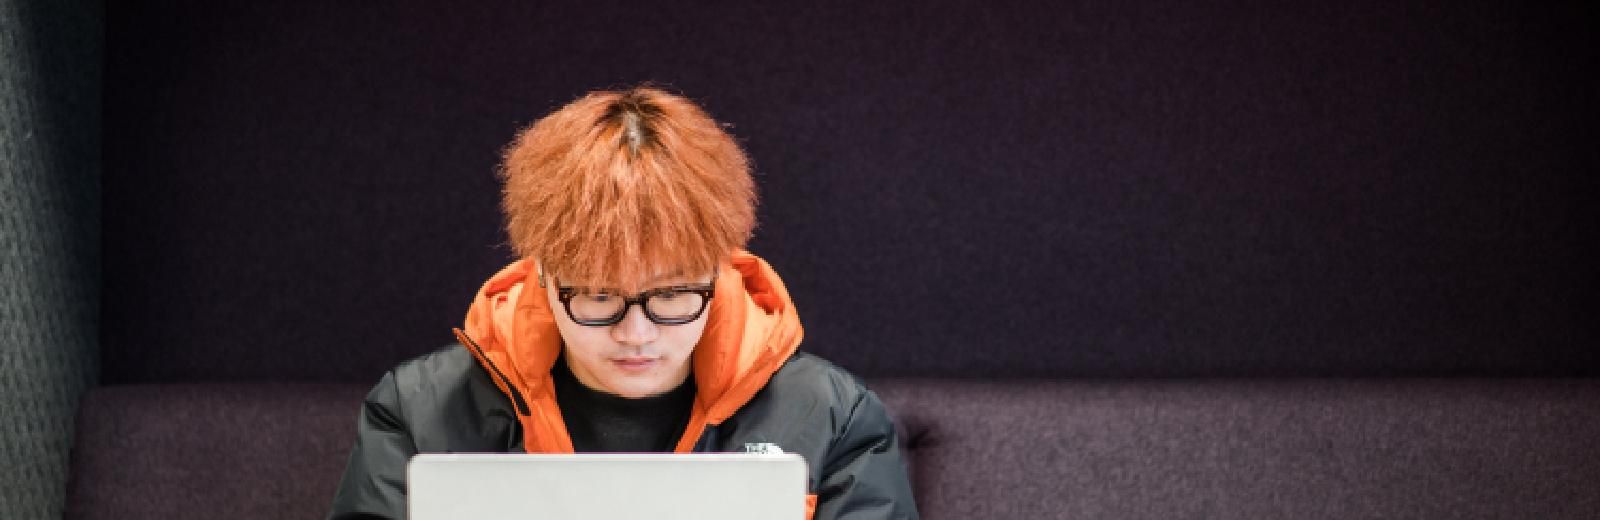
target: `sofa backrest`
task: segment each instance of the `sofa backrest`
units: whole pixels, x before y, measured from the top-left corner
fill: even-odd
[[[290,384],[208,385],[111,385],[91,390],[80,407],[70,472],[66,519],[312,519],[325,517],[354,440],[356,421],[367,386]]]
[[[1600,447],[1600,381],[1382,380],[979,382],[940,380],[879,380],[871,383],[898,419],[919,505],[929,519],[1018,518],[1168,519],[1173,518],[1504,518],[1591,519],[1600,508]],[[69,500],[69,519],[260,519],[317,518],[325,513],[346,459],[365,385],[153,385],[97,388],[89,395],[80,414]]]
[[[913,456],[915,492],[929,518],[1092,518],[1115,519],[1236,518],[1346,519],[1354,518],[1587,519],[1600,511],[1600,413],[1600,381],[1436,380],[1261,380],[1022,382],[989,383],[922,380],[881,382],[875,387],[899,417]]]
[[[1581,254],[1595,207],[1582,189],[1600,168],[1582,101],[1593,98],[1591,25],[1557,7],[1507,3],[1448,8],[1431,2],[1024,2],[999,8],[971,0],[903,0],[827,6],[799,0],[642,8],[626,3],[394,0],[379,8],[349,2],[118,2],[106,10],[103,364],[106,383],[278,380],[369,383],[394,364],[452,340],[474,290],[506,260],[494,171],[500,151],[520,127],[588,90],[655,79],[704,103],[750,150],[762,196],[753,251],[771,260],[796,299],[810,350],[862,375],[938,377],[1600,376],[1594,329],[1581,309],[1594,260]]]

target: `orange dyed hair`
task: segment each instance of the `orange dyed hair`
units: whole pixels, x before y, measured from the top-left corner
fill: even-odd
[[[755,189],[746,156],[730,135],[692,101],[657,89],[641,87],[623,91],[592,92],[527,127],[507,148],[500,174],[504,182],[503,203],[510,243],[518,256],[539,261],[546,274],[629,290],[639,290],[651,276],[677,270],[686,275],[708,274],[735,249],[745,247],[754,225]]]

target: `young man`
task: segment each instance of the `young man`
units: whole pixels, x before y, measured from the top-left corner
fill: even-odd
[[[815,519],[917,518],[893,423],[876,396],[843,370],[798,350],[802,327],[783,284],[767,263],[743,250],[754,224],[754,186],[743,152],[723,129],[691,101],[652,88],[624,91],[591,93],[533,124],[508,148],[501,172],[508,233],[519,259],[490,278],[480,289],[456,335],[461,344],[404,363],[386,374],[366,398],[356,442],[329,518],[403,518],[405,510],[405,466],[410,456],[425,452],[742,452],[775,448],[804,457],[810,467],[808,508]]]

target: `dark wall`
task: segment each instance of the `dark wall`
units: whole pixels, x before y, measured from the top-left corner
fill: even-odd
[[[1590,244],[1595,171],[1592,21],[1574,10],[1467,2],[1300,2],[1301,6],[1176,2],[870,2],[838,8],[753,2],[674,6],[541,2],[259,2],[115,3],[107,13],[104,377],[113,382],[273,379],[371,381],[396,361],[446,344],[480,282],[507,260],[497,211],[496,155],[519,128],[589,89],[656,80],[697,99],[747,143],[764,197],[753,248],[785,275],[807,328],[806,348],[865,375],[1079,376],[1600,375],[1590,304],[1595,268],[1579,249]]]

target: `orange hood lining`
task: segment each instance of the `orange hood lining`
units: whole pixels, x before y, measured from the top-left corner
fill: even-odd
[[[688,428],[676,447],[679,452],[689,451],[706,426],[720,424],[750,400],[797,349],[804,334],[785,285],[765,261],[747,252],[735,251],[715,281],[716,294],[708,310],[706,328],[691,357],[698,394]],[[482,286],[467,313],[463,329],[456,329],[457,336],[491,375],[497,386],[515,402],[523,426],[525,446],[529,452],[568,453],[574,451],[556,402],[549,372],[561,354],[562,342],[550,304],[536,281],[534,261],[525,259],[508,264]]]

